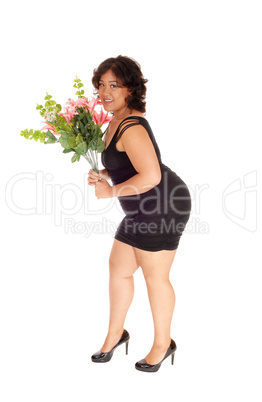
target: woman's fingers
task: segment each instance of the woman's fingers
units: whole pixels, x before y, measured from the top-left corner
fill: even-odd
[[[95,185],[97,181],[101,179],[101,175],[96,172],[92,169],[90,169],[88,175],[88,184],[91,185]]]
[[[100,175],[95,171],[92,169],[90,169],[89,172],[89,176],[96,177]]]

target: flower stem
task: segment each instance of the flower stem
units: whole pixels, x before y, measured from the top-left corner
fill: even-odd
[[[86,154],[83,155],[88,162],[92,168],[94,170],[98,173],[99,173],[98,168],[98,163],[95,162],[97,161],[95,161],[93,153],[91,149],[89,149]]]

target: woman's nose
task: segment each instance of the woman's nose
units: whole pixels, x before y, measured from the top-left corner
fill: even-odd
[[[108,86],[105,85],[104,87],[100,88],[101,90],[101,92],[104,96],[112,94],[111,93],[111,88],[112,87]]]

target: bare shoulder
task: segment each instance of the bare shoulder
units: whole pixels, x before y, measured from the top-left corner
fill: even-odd
[[[123,126],[124,131],[121,137],[123,143],[135,142],[139,141],[140,142],[148,139],[150,140],[148,133],[145,127],[141,124],[129,125],[129,122],[125,122]]]
[[[141,113],[142,114],[137,114],[131,115],[129,116],[120,123],[119,128],[119,132],[117,140],[117,149],[120,151],[125,151],[125,144],[139,142],[137,141],[141,142],[143,136],[145,140],[147,137],[150,142],[150,140],[147,131],[140,122],[139,117],[143,117],[144,119],[144,115]]]
[[[130,150],[134,150],[132,151],[139,150],[140,152],[143,150],[152,148],[153,150],[153,145],[149,135],[145,127],[141,124],[137,125],[133,125],[129,127],[127,125],[127,127],[121,136],[119,143],[118,149],[122,151],[128,152]]]

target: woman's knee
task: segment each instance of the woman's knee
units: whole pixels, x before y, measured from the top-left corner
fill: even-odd
[[[135,261],[127,261],[129,260],[122,261],[119,259],[114,255],[110,255],[109,262],[109,270],[110,276],[116,276],[124,278],[132,277],[135,272],[139,267],[138,264],[137,265]]]
[[[147,285],[152,286],[158,286],[156,285],[165,282],[169,282],[169,273],[163,270],[162,272],[159,270],[154,269],[154,267],[143,268],[143,266],[142,265],[142,269],[145,280]]]

